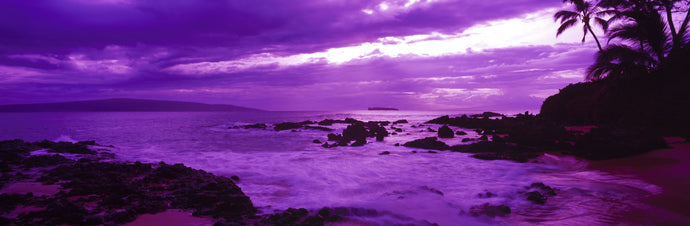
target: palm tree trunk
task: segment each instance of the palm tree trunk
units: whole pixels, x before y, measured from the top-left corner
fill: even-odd
[[[599,41],[597,37],[593,31],[590,26],[586,25],[585,25],[589,31],[592,35],[597,45],[600,52],[603,52],[603,50]]]

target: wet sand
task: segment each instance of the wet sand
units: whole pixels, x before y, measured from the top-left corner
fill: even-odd
[[[633,208],[626,216],[626,221],[636,224],[657,224],[690,225],[690,143],[685,143],[683,138],[667,138],[670,148],[652,151],[641,155],[620,159],[600,161],[591,161],[589,168],[615,174],[630,175],[663,188],[662,194],[644,198],[643,201],[648,207]]]

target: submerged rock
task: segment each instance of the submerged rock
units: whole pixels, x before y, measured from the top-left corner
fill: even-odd
[[[331,133],[327,135],[328,140],[331,141],[340,141],[342,139],[342,135],[338,134]]]
[[[271,214],[262,216],[258,222],[253,225],[324,225],[325,223],[336,222],[341,221],[343,218],[337,214],[337,212],[330,209],[331,208],[324,207],[314,214],[312,216],[307,209],[301,208],[300,209],[290,208],[280,213]],[[215,225],[238,225],[234,222],[220,222]]]
[[[449,126],[443,125],[445,126],[440,127],[438,131],[438,137],[443,138],[453,138],[454,136],[453,130],[448,127]]]
[[[537,191],[532,191],[527,193],[527,200],[534,202],[532,203],[541,204],[545,204],[548,198]]]
[[[527,188],[526,199],[536,204],[545,204],[548,199],[548,197],[555,196],[556,194],[555,190],[552,188],[540,182],[536,183],[533,183],[529,186]]]
[[[274,126],[274,130],[279,131],[295,129],[300,128],[303,126],[301,123],[288,122],[284,122],[284,123],[275,124]]]
[[[401,124],[408,123],[408,121],[404,119],[400,120],[398,120],[393,122],[393,124]]]
[[[470,207],[469,212],[469,214],[476,217],[481,215],[485,215],[491,217],[503,217],[511,213],[511,208],[505,205],[492,205],[488,203],[483,203],[485,204]]]
[[[328,131],[333,131],[333,129],[327,127],[317,126],[305,126],[302,128],[315,130]]]
[[[438,150],[445,150],[449,149],[449,146],[443,142],[439,141],[438,141],[436,137],[429,137],[421,139],[420,139],[408,142],[402,145],[408,147],[409,147]]]
[[[255,124],[247,125],[243,126],[243,128],[248,129],[266,129],[267,127],[267,125],[263,123],[257,123]]]

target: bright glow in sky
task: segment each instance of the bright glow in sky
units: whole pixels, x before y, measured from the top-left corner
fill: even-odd
[[[289,66],[317,63],[325,61],[331,64],[341,64],[359,60],[364,60],[381,57],[435,57],[451,55],[481,53],[483,50],[536,45],[553,45],[557,43],[579,43],[582,39],[573,32],[566,32],[557,39],[553,32],[559,25],[553,22],[553,14],[561,8],[551,8],[512,19],[491,21],[473,26],[459,34],[446,35],[434,32],[429,34],[379,38],[377,42],[367,42],[355,46],[332,48],[322,52],[284,56],[274,56],[269,53],[256,54],[242,59],[228,61],[204,62],[176,65],[168,70],[189,75],[228,73],[235,73],[247,69],[272,65]],[[380,4],[382,10],[388,7],[384,2]]]

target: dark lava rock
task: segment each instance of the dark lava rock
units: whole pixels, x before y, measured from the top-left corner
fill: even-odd
[[[450,117],[447,115],[439,117],[435,119],[430,120],[425,123],[440,124],[449,124],[451,121]]]
[[[333,131],[333,129],[327,127],[317,126],[305,126],[302,128],[315,130],[328,131]]]
[[[274,127],[275,130],[278,131],[288,130],[295,129],[301,128],[306,125],[314,124],[317,123],[312,121],[306,120],[308,121],[296,122],[286,122],[275,124]],[[293,130],[293,132],[297,132],[294,130]]]
[[[527,200],[534,202],[532,203],[540,204],[544,204],[547,200],[548,198],[537,191],[532,191],[527,193]]]
[[[528,188],[538,189],[539,190],[548,196],[555,196],[556,194],[555,190],[549,186],[547,186],[541,182],[536,182],[538,183],[532,183]]]
[[[503,114],[491,112],[484,112],[481,114],[476,114],[470,115],[470,117],[475,118],[481,118],[496,117],[500,117],[504,116]]]
[[[449,146],[443,142],[439,141],[438,141],[436,137],[429,137],[421,139],[420,139],[408,142],[402,145],[408,147],[409,147],[438,150],[445,150],[449,149]]]
[[[429,150],[428,153],[431,153],[434,154],[439,152]]]
[[[495,216],[501,217],[505,216],[511,213],[511,209],[508,206],[504,205],[492,205],[488,203],[484,203],[486,204],[476,206],[472,206],[469,211],[470,215],[477,217],[478,216],[482,215],[486,215],[490,217],[497,217]]]
[[[386,137],[390,135],[384,126],[381,125],[390,123],[386,121],[371,121],[369,122],[368,123],[364,125],[367,130],[368,128],[368,137],[375,137],[377,141],[382,141]]]
[[[96,152],[92,150],[87,148],[87,145],[82,143],[60,142],[54,142],[45,140],[38,142],[34,142],[34,144],[40,147],[48,149],[48,152],[55,153],[60,153],[81,154],[96,154]]]
[[[288,122],[284,122],[284,123],[275,124],[274,129],[274,130],[279,131],[295,129],[300,128],[303,126],[301,123]]]
[[[267,125],[263,123],[259,123],[255,124],[247,125],[243,126],[243,128],[248,129],[266,129],[267,127]]]
[[[393,124],[401,124],[408,123],[408,121],[404,119],[400,120],[398,120],[393,122]]]
[[[351,118],[347,118],[343,121],[346,123],[353,124],[364,124],[364,122]]]
[[[429,127],[428,129],[427,127],[427,131],[430,132],[437,132],[437,131]]]
[[[396,128],[395,131],[398,132],[402,132],[404,131],[400,128]]]
[[[453,130],[448,127],[449,126],[443,125],[445,126],[440,127],[438,131],[438,137],[443,138],[453,138],[454,136]]]
[[[133,164],[126,164],[99,162],[91,163],[77,163],[59,166],[47,172],[37,180],[46,183],[60,182],[60,186],[69,192],[61,192],[55,195],[55,199],[49,201],[48,207],[44,210],[35,211],[30,214],[21,216],[18,223],[25,222],[34,222],[38,224],[73,224],[80,225],[89,222],[97,224],[121,224],[134,220],[138,215],[147,213],[152,214],[164,211],[169,208],[192,210],[194,216],[207,216],[236,221],[242,220],[248,216],[253,216],[256,212],[250,200],[230,178],[221,177],[199,170],[194,170],[181,164],[169,165],[164,163],[156,164],[144,164],[137,162]],[[82,208],[97,200],[98,207],[88,211]]]
[[[462,142],[468,142],[473,141],[476,139],[470,138],[464,138],[463,137]]]
[[[326,142],[324,142],[321,146],[325,148],[330,148],[330,145]]]
[[[43,148],[33,144],[35,143],[26,142],[20,139],[16,139],[14,140],[10,140],[0,141],[0,154],[12,153],[14,154],[23,153],[25,154],[31,151],[37,150]],[[2,158],[0,158],[0,160],[6,160],[8,159]]]
[[[349,146],[354,146],[352,147],[358,146],[362,146],[366,144],[366,140],[357,140],[354,142]]]
[[[340,141],[342,139],[342,135],[338,134],[331,133],[327,135],[329,141]]]
[[[22,164],[24,168],[29,168],[42,167],[53,166],[68,163],[74,162],[74,160],[68,159],[60,155],[56,154],[54,155],[37,155],[26,158],[22,160]]]
[[[343,218],[337,214],[337,212],[326,207],[324,207],[314,214],[315,215],[310,215],[309,211],[303,208],[298,209],[290,208],[281,213],[277,213],[269,215],[263,215],[259,221],[253,225],[322,225],[328,223],[341,221]],[[238,225],[237,223],[231,222],[226,225]],[[220,223],[216,223],[216,225],[224,225],[226,224]]]
[[[325,119],[323,120],[318,122],[319,125],[324,125],[329,126],[334,124],[335,123],[346,123],[342,120]]]
[[[358,124],[349,125],[343,132],[341,143],[342,141],[346,142],[355,141],[358,143],[365,144],[366,142],[366,137],[368,136],[368,132],[365,128],[363,124],[357,123]]]
[[[463,131],[458,131],[454,134],[461,136],[459,135],[467,135],[467,133]]]
[[[379,155],[388,155],[391,153],[389,151],[386,151],[379,153]]]
[[[315,139],[311,142],[317,144],[323,143],[319,140],[317,139]]]
[[[400,146],[400,143],[395,143],[394,146]]]
[[[237,175],[233,175],[229,178],[231,179],[235,182],[239,182],[240,180],[240,179]]]
[[[482,136],[478,138],[478,140],[483,141],[488,141],[488,137],[486,135],[482,135]]]

